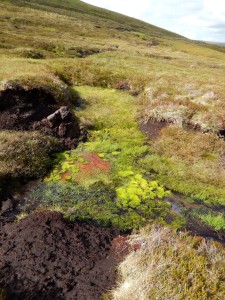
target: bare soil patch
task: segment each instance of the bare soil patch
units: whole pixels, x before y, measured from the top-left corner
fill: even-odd
[[[144,123],[143,121],[139,126],[140,130],[144,133],[150,138],[155,139],[158,137],[161,130],[162,129],[169,125],[169,123],[165,121],[159,122],[157,122],[151,119],[147,121],[149,122]]]
[[[118,260],[115,255],[112,245],[112,241],[116,234],[109,230],[96,227],[88,224],[80,223],[70,223],[64,220],[60,213],[47,211],[33,214],[16,223],[0,221],[0,287],[7,288],[8,292],[8,299],[13,300],[40,299],[71,299],[88,300],[101,299],[103,293],[113,287],[116,277],[115,267]]]

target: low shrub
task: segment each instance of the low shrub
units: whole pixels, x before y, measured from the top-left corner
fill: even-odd
[[[24,50],[21,54],[20,56],[25,58],[40,59],[44,59],[45,57],[45,55],[41,52],[36,50],[30,49],[28,50]]]

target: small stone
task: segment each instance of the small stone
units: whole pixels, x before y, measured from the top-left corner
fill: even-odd
[[[72,115],[68,108],[69,107],[64,106],[62,107],[58,110],[61,116],[61,118],[64,122],[66,120],[70,120],[72,119]]]
[[[2,202],[2,204],[1,213],[5,213],[9,211],[13,210],[13,203],[11,199],[7,199],[6,201]]]

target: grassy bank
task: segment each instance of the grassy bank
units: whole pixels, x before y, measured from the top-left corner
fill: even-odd
[[[119,266],[120,277],[117,287],[112,293],[110,299],[120,300],[137,299],[194,299],[224,299],[224,249],[218,247],[212,242],[207,242],[203,239],[196,237],[190,237],[183,233],[177,234],[166,228],[154,227],[150,229],[146,228],[141,230],[141,232],[132,235],[129,240],[131,252]]]

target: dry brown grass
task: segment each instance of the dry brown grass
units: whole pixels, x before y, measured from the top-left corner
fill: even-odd
[[[131,245],[136,245],[135,250],[139,244],[141,248],[131,252],[119,266],[119,270],[120,278],[116,287],[111,294],[111,299],[116,300],[166,300],[190,300],[221,300],[225,298],[225,274],[224,270],[225,264],[225,251],[223,247],[218,248],[214,243],[198,237],[190,237],[183,233],[178,234],[167,228],[154,227],[150,229],[148,228],[143,229],[138,233],[132,235],[129,241]]]
[[[159,138],[154,142],[154,147],[157,152],[162,155],[169,157],[177,157],[188,163],[193,163],[202,160],[206,163],[209,161],[220,162],[222,168],[224,168],[225,162],[225,142],[217,136],[213,134],[205,134],[200,132],[196,132],[192,130],[187,130],[172,125],[161,130]]]

